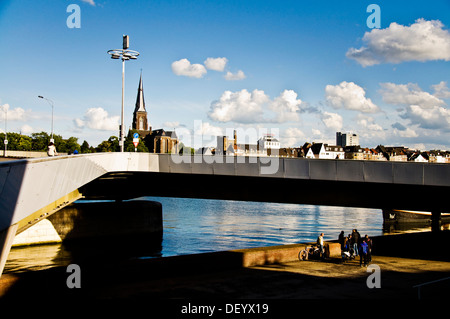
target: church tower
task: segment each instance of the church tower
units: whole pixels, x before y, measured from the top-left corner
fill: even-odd
[[[133,119],[132,128],[139,131],[137,132],[143,137],[151,133],[151,128],[149,128],[147,117],[147,112],[145,106],[143,87],[142,77],[142,73],[141,73],[138,90],[135,108],[133,115]]]

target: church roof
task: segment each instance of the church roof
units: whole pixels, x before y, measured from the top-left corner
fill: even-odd
[[[145,105],[143,88],[142,75],[141,73],[139,84],[138,91],[135,108],[135,112],[146,112]]]

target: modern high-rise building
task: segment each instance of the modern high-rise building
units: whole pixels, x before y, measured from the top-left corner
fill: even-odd
[[[349,146],[356,146],[360,145],[359,142],[359,137],[357,134],[353,133],[346,133],[336,132],[336,145],[344,147]]]

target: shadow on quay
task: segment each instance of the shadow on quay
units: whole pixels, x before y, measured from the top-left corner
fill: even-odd
[[[429,233],[395,235],[374,238],[374,263],[389,258],[392,267],[382,271],[382,289],[369,289],[366,282],[369,275],[365,268],[359,268],[359,260],[343,264],[340,259],[330,259],[326,262],[315,261],[283,263],[246,268],[242,266],[242,253],[231,251],[148,259],[112,259],[107,262],[90,262],[84,259],[80,260],[81,278],[81,288],[68,289],[66,282],[69,274],[64,266],[40,271],[2,276],[0,286],[0,292],[5,300],[19,298],[47,299],[52,298],[72,300],[77,299],[114,299],[151,300],[196,298],[205,299],[387,299],[417,299],[417,290],[414,285],[450,276],[450,267],[445,262],[449,261],[449,247],[450,232],[446,231],[437,234]],[[449,297],[449,281],[436,285],[429,291],[424,290],[423,298],[436,298],[441,299]],[[423,267],[423,271],[411,271],[395,268],[395,263],[402,258],[411,258],[414,262],[415,267]],[[443,263],[445,267],[428,269],[426,265],[433,263]],[[440,248],[425,249],[436,244],[436,239]],[[408,249],[400,248],[407,244]]]

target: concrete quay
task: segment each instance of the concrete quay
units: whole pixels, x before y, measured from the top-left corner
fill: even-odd
[[[372,273],[359,265],[359,259],[343,262],[339,257],[330,257],[324,261],[312,260],[304,261],[290,260],[302,245],[279,246],[149,259],[105,260],[97,262],[82,259],[75,261],[81,268],[81,289],[69,289],[66,285],[68,274],[65,266],[40,271],[14,274],[4,274],[0,280],[0,294],[5,300],[25,297],[98,299],[160,300],[165,299],[208,299],[219,300],[226,299],[365,299],[414,300],[418,299],[417,285],[450,277],[450,231],[434,232],[389,235],[373,238],[374,248],[372,263],[379,267],[381,288],[368,288],[367,283],[368,278]],[[446,280],[422,287],[421,294],[422,299],[445,299],[449,297],[450,280]]]

